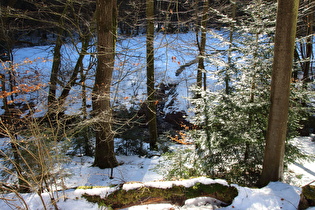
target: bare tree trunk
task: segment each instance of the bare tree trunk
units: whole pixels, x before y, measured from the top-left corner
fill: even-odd
[[[156,109],[155,90],[154,83],[155,85],[154,70],[154,0],[147,0],[146,8],[147,22],[147,37],[146,44],[147,66],[147,91],[148,97],[148,122],[150,137],[150,149],[153,150],[156,148],[157,139],[158,135],[157,132]]]
[[[75,66],[71,76],[68,82],[61,92],[61,94],[58,99],[58,107],[62,107],[64,104],[65,100],[68,96],[72,87],[74,86],[76,81],[78,77],[79,71],[80,73],[80,68],[82,68],[82,63],[84,58],[86,54],[90,39],[90,38],[91,37],[87,36],[83,38],[82,39],[82,47],[81,52]]]
[[[309,83],[311,79],[310,78],[311,65],[311,61],[313,53],[313,28],[314,14],[312,10],[306,17],[306,25],[307,23],[306,35],[307,37],[305,47],[305,58],[302,58],[308,60],[302,64],[305,64],[301,67],[303,67],[302,72],[303,70],[303,83]],[[312,7],[312,2],[313,4],[314,0],[309,0],[308,2],[310,6],[308,7]]]
[[[89,70],[91,69],[92,65],[91,63],[85,73],[85,71],[83,67],[83,63],[81,63],[82,65],[80,68],[80,83],[82,87],[81,93],[82,107],[81,105],[82,116],[84,121],[86,120],[88,116],[87,105],[87,99],[86,80],[86,75],[87,75]],[[93,129],[89,126],[85,128],[84,127],[83,137],[82,135],[83,141],[84,154],[87,156],[93,156],[93,147],[90,142],[90,133],[92,132],[91,129]],[[91,60],[89,61],[92,62]]]
[[[199,50],[198,66],[197,73],[197,87],[202,88],[203,85],[205,91],[206,87],[206,78],[204,61],[205,57],[206,40],[207,26],[208,14],[208,1],[204,1],[202,4],[202,18],[200,23],[201,29],[201,39],[199,43],[198,36],[198,31],[196,32],[197,34],[197,42]]]
[[[52,68],[49,85],[48,102],[48,116],[51,116],[54,111],[55,109],[56,111],[56,92],[57,88],[58,74],[60,69],[61,63],[61,54],[62,40],[60,32],[57,36],[56,44],[54,48],[53,59],[53,63]]]
[[[233,37],[235,25],[234,22],[232,22],[230,23],[229,38],[229,43],[228,60],[228,68],[225,73],[225,79],[224,77],[225,85],[225,92],[227,95],[230,94],[230,76],[228,71],[232,68],[232,57],[233,39],[234,39]],[[234,21],[236,14],[236,8],[237,10],[236,2],[232,1],[231,2],[232,6],[231,17]]]
[[[9,1],[7,7],[2,7],[1,10],[0,17],[1,15],[0,24],[0,48],[4,50],[2,55],[5,55],[2,61],[2,62],[9,61],[10,70],[7,70],[6,73],[3,78],[5,79],[7,74],[9,83],[7,85],[7,91],[13,92],[15,86],[16,86],[15,74],[16,74],[15,70],[12,68],[14,59],[13,58],[13,49],[16,41],[14,35],[13,37],[12,29],[10,23],[10,7],[13,7],[16,3],[16,1]],[[17,93],[16,94],[12,94],[9,96],[10,100],[14,102],[15,97]]]
[[[6,79],[4,74],[0,74],[1,84],[1,90],[4,94],[6,90]],[[7,97],[3,97],[2,95],[3,109],[6,111],[4,112],[8,112],[8,101]]]
[[[61,15],[60,19],[58,23],[59,25],[56,42],[53,55],[53,61],[50,79],[49,85],[48,102],[48,117],[58,118],[58,116],[56,116],[58,107],[57,108],[58,102],[56,94],[57,93],[58,75],[60,70],[61,64],[61,56],[62,58],[61,52],[61,48],[63,44],[62,36],[65,30],[64,25],[65,20],[64,20],[66,13],[68,10],[68,1],[67,1]]]
[[[287,126],[289,103],[290,85],[292,70],[296,29],[299,0],[278,0],[278,7],[276,28],[275,43],[272,77],[271,88],[271,105],[269,113],[268,127],[267,132],[265,152],[262,175],[260,181],[260,185],[265,185],[272,181],[278,181],[282,179],[283,175],[283,168],[285,145]]]
[[[116,0],[97,0],[96,7],[97,34],[98,42],[97,44],[98,56],[97,66],[93,91],[93,110],[96,121],[96,142],[94,166],[98,166],[100,168],[112,168],[118,166],[114,151],[114,133],[112,130],[112,112],[110,104],[110,91],[112,78],[112,74],[114,66],[115,45],[116,25]]]

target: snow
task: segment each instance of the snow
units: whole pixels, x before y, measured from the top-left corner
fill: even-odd
[[[123,189],[125,190],[129,190],[141,187],[150,187],[166,189],[170,188],[173,186],[183,186],[187,188],[194,186],[197,183],[210,184],[219,183],[223,185],[228,185],[226,181],[224,180],[215,180],[204,177],[198,177],[200,178],[195,178],[187,180],[175,181],[171,181],[155,182],[135,183],[128,184],[128,183],[123,185]]]
[[[116,185],[130,181],[137,182],[141,182],[152,181],[162,179],[162,176],[157,174],[150,170],[158,163],[158,157],[146,158],[140,158],[137,156],[117,156],[117,161],[125,163],[117,167],[113,170],[114,179],[110,180],[109,178],[111,173],[111,169],[100,169],[96,167],[91,167],[93,162],[93,158],[89,157],[74,157],[70,163],[66,166],[68,171],[72,176],[66,179],[66,183],[68,187],[87,186],[103,186]]]
[[[263,188],[259,189],[252,189],[245,187],[241,187],[237,185],[233,184],[231,185],[237,188],[239,194],[238,195],[230,206],[221,209],[231,210],[230,209],[242,210],[246,209],[250,210],[254,210],[258,209],[260,210],[281,209],[285,209],[289,210],[297,209],[299,203],[301,188],[294,186],[289,185],[281,182],[273,182]],[[177,207],[173,206],[169,207],[170,203],[166,206],[162,205],[152,205],[137,206],[129,208],[128,209],[170,209],[170,208],[187,209],[195,208],[202,209],[212,209],[214,204],[221,203],[215,199],[207,197],[197,197],[197,198],[186,200],[184,207]],[[191,187],[197,182],[205,184],[218,183],[228,185],[223,179],[218,181],[203,177],[187,180],[172,182],[152,182],[156,184],[146,183],[126,184],[122,188],[127,190],[134,189],[143,186],[147,186],[163,188],[168,188],[174,185],[182,185],[186,187]]]
[[[58,192],[59,200],[57,204],[61,210],[75,209],[86,210],[99,209],[97,204],[90,203],[80,196],[84,194],[99,195],[104,198],[118,188],[108,186],[123,184],[123,189],[128,190],[135,189],[144,186],[148,187],[169,188],[175,185],[181,185],[186,187],[190,187],[198,183],[208,184],[217,183],[228,185],[227,181],[218,179],[214,180],[209,178],[203,177],[193,178],[188,180],[166,181],[160,181],[164,178],[151,170],[158,162],[161,157],[155,156],[151,158],[147,158],[135,156],[117,156],[118,162],[125,162],[113,170],[113,179],[109,178],[111,173],[110,169],[101,169],[91,166],[94,158],[82,156],[84,157],[73,157],[71,162],[65,165],[64,168],[71,176],[65,179],[65,185],[68,190]],[[238,189],[238,195],[230,206],[223,208],[227,210],[234,209],[244,210],[283,209],[289,210],[297,209],[301,191],[300,187],[309,183],[315,179],[315,161],[306,161],[302,163],[289,165],[286,176],[287,179],[290,184],[279,182],[273,182],[261,189],[255,189],[231,184]],[[128,209],[150,209],[154,210],[163,209],[215,209],[219,202],[207,197],[199,197],[186,201],[184,206],[179,207],[171,204],[153,204],[126,208]],[[313,155],[315,154],[315,142],[312,141],[312,137],[300,137],[295,139],[295,143],[306,153]],[[42,203],[38,195],[34,194],[22,194],[22,196],[31,210],[42,209]],[[2,195],[4,198],[15,200],[15,202],[9,201],[17,206],[24,206],[14,194]],[[12,208],[1,198],[0,205],[2,210],[8,210]],[[42,196],[46,204],[49,205],[50,198],[48,193],[43,193]],[[80,186],[98,186],[92,189],[76,189]],[[5,138],[0,143],[4,146]]]
[[[65,179],[65,185],[68,189],[63,192],[58,192],[59,201],[57,203],[60,210],[90,210],[99,209],[97,204],[90,203],[80,196],[84,194],[95,195],[99,195],[103,198],[119,188],[111,186],[123,184],[122,189],[129,190],[145,186],[148,187],[169,188],[175,185],[181,185],[189,188],[197,183],[209,184],[216,183],[227,185],[229,184],[224,180],[218,179],[214,180],[206,177],[198,177],[187,180],[167,181],[162,181],[162,176],[150,170],[156,165],[161,157],[155,156],[151,158],[147,158],[135,156],[118,156],[117,160],[124,163],[113,170],[113,179],[110,179],[110,169],[100,169],[92,166],[93,158],[82,156],[84,157],[74,157],[70,163],[64,166],[67,171],[73,175]],[[286,176],[295,176],[292,171],[298,169],[296,174],[300,174],[299,185],[294,185],[294,183],[272,182],[265,187],[258,189],[243,187],[233,184],[231,186],[237,187],[238,195],[230,206],[221,209],[230,210],[263,210],[278,209],[293,210],[297,209],[299,202],[301,190],[301,186],[307,184],[315,179],[315,161],[300,163],[304,165],[307,164],[307,171],[300,167],[295,168],[295,164],[290,165],[288,169],[291,173]],[[185,206],[177,206],[167,203],[151,204],[126,208],[129,210],[135,210],[148,209],[155,210],[178,209],[182,210],[189,209],[193,209],[197,210],[204,209],[216,209],[220,201],[207,197],[198,197],[186,200]],[[21,194],[31,210],[43,209],[43,205],[38,195],[34,194]],[[296,143],[307,152],[315,155],[315,142],[312,142],[311,137],[301,137],[295,139]],[[13,193],[7,195],[1,195],[8,199],[15,199],[15,205],[19,206],[23,206]],[[0,205],[2,210],[7,210],[11,209],[9,205],[0,199]],[[48,193],[43,193],[42,195],[46,205],[49,205],[50,198]],[[76,189],[80,186],[97,186],[92,189]],[[308,210],[315,209],[310,207]]]
[[[299,186],[303,186],[315,181],[315,165],[314,161],[315,157],[315,145],[314,136],[309,136],[311,137],[303,137],[295,138],[293,143],[299,148],[303,151],[303,153],[308,155],[312,158],[310,160],[306,160],[301,162],[296,162],[288,165],[288,168],[285,174],[285,182],[295,185]]]
[[[82,196],[83,194],[94,195],[98,195],[102,198],[104,198],[110,194],[111,193],[117,190],[118,188],[103,187],[101,188],[85,189],[77,189],[74,191],[74,195],[78,196]]]
[[[161,157],[155,156],[151,158],[147,158],[135,156],[117,156],[118,161],[124,163],[113,170],[113,179],[109,178],[111,173],[111,169],[101,169],[91,166],[93,162],[93,158],[82,156],[84,157],[73,157],[71,162],[63,166],[70,176],[64,179],[66,190],[58,192],[58,200],[57,205],[60,210],[88,210],[99,209],[97,204],[87,202],[84,198],[80,198],[83,194],[98,195],[105,197],[118,188],[110,186],[123,184],[123,189],[128,190],[134,189],[144,186],[158,187],[165,189],[172,187],[174,185],[181,185],[187,187],[192,186],[198,182],[206,184],[217,183],[228,185],[225,180],[214,180],[204,177],[200,177],[187,180],[171,181],[161,181],[164,177],[151,170],[158,162]],[[301,186],[305,185],[315,180],[315,161],[303,161],[305,162],[290,164],[288,167],[284,182],[274,182],[261,189],[254,189],[231,184],[236,187],[239,193],[230,206],[223,208],[224,209],[254,210],[275,209],[296,210],[299,203],[299,196],[301,192]],[[157,51],[157,59],[156,65],[163,77],[159,77],[161,81],[166,81],[170,82],[170,78],[179,83],[178,88],[178,92],[185,93],[183,97],[179,97],[175,106],[180,110],[186,110],[188,105],[186,100],[181,99],[188,96],[188,88],[191,83],[187,78],[196,78],[191,76],[196,72],[186,70],[176,79],[173,78],[175,74],[175,70],[179,67],[179,63],[183,63],[195,59],[197,54],[196,47],[187,44],[192,39],[190,34],[182,35],[180,40],[176,35],[167,37],[161,35],[156,39],[164,40],[168,43],[174,43],[174,46],[183,46],[187,45],[187,49],[182,50],[180,54],[167,45],[163,45]],[[46,62],[46,60],[51,60],[51,53],[52,47],[41,47],[17,49],[15,53],[15,61],[21,61],[26,59],[33,60],[40,58],[45,59],[45,62],[36,62],[36,66],[31,67],[34,70],[42,70],[41,74],[42,82],[48,83],[51,62]],[[138,210],[145,209],[150,209],[154,210],[165,209],[215,209],[219,202],[209,197],[199,197],[186,201],[184,206],[179,207],[168,203],[160,204],[154,204],[125,208]],[[139,82],[138,77],[139,73],[135,73],[128,78],[130,85],[121,85],[118,95],[123,98],[129,95],[132,90],[133,96],[140,97],[136,100],[140,101],[144,91],[144,81],[133,88],[134,81]],[[17,207],[24,208],[20,199],[14,194],[0,194],[0,206],[1,210],[17,209]],[[296,144],[307,154],[315,155],[315,142],[313,142],[311,137],[301,137],[295,139]],[[38,194],[20,194],[28,205],[28,209],[32,210],[43,209],[43,204]],[[138,63],[144,64],[144,54],[143,40],[139,40],[140,46],[131,39],[128,46],[127,44],[128,40],[121,43],[126,45],[126,48],[141,48],[143,52],[138,52],[141,59],[137,60],[132,60],[132,68],[136,68]],[[50,197],[49,193],[42,193],[41,195],[45,203],[52,209],[50,205]],[[90,189],[76,189],[80,186],[103,186]],[[1,149],[6,147],[5,139],[1,139],[0,144]],[[73,105],[74,113],[80,106]],[[25,71],[30,69],[29,65],[24,65]],[[171,59],[172,55],[176,57],[176,62]],[[126,106],[131,104],[126,102]]]
[[[273,182],[263,188],[259,189],[252,189],[245,187],[240,187],[236,185],[231,185],[237,187],[238,191],[238,195],[230,206],[223,209],[238,209],[240,210],[245,209],[252,210],[257,209],[261,210],[278,209],[297,209],[299,202],[300,198],[301,188],[283,183],[279,182]]]

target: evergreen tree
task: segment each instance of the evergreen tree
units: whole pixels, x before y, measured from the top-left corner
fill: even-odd
[[[179,152],[181,158],[188,162],[184,164],[174,164],[173,167],[182,167],[181,171],[186,170],[185,176],[205,175],[224,178],[236,183],[249,185],[257,183],[262,167],[264,151],[263,151],[267,126],[269,106],[270,86],[273,52],[273,40],[275,25],[276,4],[272,2],[263,3],[258,0],[253,2],[244,9],[245,18],[237,21],[233,24],[234,36],[231,40],[228,28],[217,33],[211,33],[214,37],[221,41],[217,55],[212,54],[209,58],[217,69],[212,75],[208,72],[209,76],[217,79],[216,87],[205,91],[197,87],[193,88],[196,94],[202,97],[191,99],[195,115],[192,121],[198,128],[190,133],[195,142],[195,148],[191,150],[189,155],[183,156],[183,152]],[[300,114],[294,114],[292,121],[299,121]],[[227,74],[229,79],[228,84],[229,91],[225,91]],[[290,131],[295,131],[297,124],[291,124]],[[176,174],[176,169],[172,169],[172,175]],[[226,17],[221,16],[228,21],[234,21]],[[297,151],[291,149],[287,152]],[[292,101],[298,100],[293,97]]]
[[[250,183],[254,182],[259,173],[263,155],[264,136],[266,128],[269,100],[270,75],[272,64],[272,33],[274,29],[274,25],[275,3],[269,3],[263,4],[259,1],[253,1],[244,11],[248,18],[239,21],[233,27],[237,36],[234,37],[233,43],[229,43],[229,51],[227,59],[229,65],[217,72],[218,82],[226,87],[226,75],[229,75],[229,92],[224,89],[213,92],[212,91],[202,92],[203,97],[199,100],[192,100],[192,104],[196,104],[196,118],[195,123],[204,129],[195,131],[195,137],[197,146],[196,151],[198,157],[209,157],[207,158],[198,158],[197,162],[205,169],[205,174],[215,176],[224,176],[231,179],[237,178],[236,182]]]

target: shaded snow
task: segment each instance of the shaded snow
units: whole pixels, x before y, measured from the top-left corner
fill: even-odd
[[[288,168],[285,174],[285,182],[286,182],[293,185],[299,186],[303,186],[312,182],[315,181],[315,141],[313,141],[314,136],[310,136],[312,137],[303,137],[295,138],[293,143],[299,148],[301,149],[303,153],[308,155],[311,157],[310,160],[306,160],[298,162],[293,163],[288,165]]]
[[[189,180],[173,181],[160,181],[163,177],[150,170],[157,164],[160,157],[146,158],[135,156],[117,156],[117,160],[125,162],[113,170],[114,179],[109,179],[110,173],[110,169],[101,169],[91,166],[93,162],[93,158],[87,157],[73,157],[72,162],[63,166],[67,171],[73,175],[65,179],[65,184],[67,188],[73,188],[58,193],[59,200],[57,204],[60,210],[90,210],[99,209],[98,205],[86,201],[81,195],[85,193],[104,197],[118,188],[115,187],[99,187],[91,189],[75,189],[79,186],[109,186],[123,184],[123,189],[128,190],[138,188],[142,186],[147,186],[164,188],[168,188],[174,185],[182,185],[188,187],[192,186],[198,182],[206,184],[219,183],[226,185],[229,184],[224,180],[215,180],[203,177],[195,178]],[[253,210],[276,209],[295,210],[298,206],[301,189],[302,188],[280,182],[274,182],[261,189],[255,189],[233,185],[237,188],[239,193],[230,206],[223,208],[229,210],[235,209],[242,210]],[[170,204],[153,204],[126,208],[133,210],[149,209],[154,210],[165,209],[194,209],[198,210],[203,209],[216,209],[218,202],[211,198],[203,197],[191,199],[186,201],[185,205],[181,207]],[[21,194],[31,210],[44,209],[38,195],[32,194]],[[308,184],[310,179],[315,180],[315,175],[312,176],[315,166],[315,162],[309,162],[308,166],[312,173],[305,170],[297,171],[303,175],[298,186]],[[306,151],[315,152],[315,143],[309,138],[296,138],[296,143],[304,147]],[[8,195],[2,195],[9,199],[15,199],[14,204],[18,206],[23,206],[13,193]],[[0,199],[1,210],[7,210],[11,209],[9,205]],[[50,198],[48,193],[43,193],[42,195],[47,205],[49,205]],[[288,175],[295,176],[293,172]],[[290,170],[295,169],[291,167]]]
[[[57,204],[60,210],[82,210],[99,209],[97,204],[90,203],[80,197],[83,193],[105,196],[117,188],[108,187],[83,190],[79,189],[70,189],[80,186],[108,186],[122,184],[124,189],[128,190],[144,186],[151,186],[164,188],[168,188],[174,185],[192,186],[197,182],[201,182],[207,184],[214,182],[218,182],[224,184],[228,184],[223,180],[214,180],[202,177],[189,180],[166,182],[159,182],[164,178],[151,170],[158,162],[161,157],[144,158],[136,156],[117,156],[118,162],[125,162],[113,170],[114,179],[109,179],[111,173],[111,169],[100,169],[95,167],[91,167],[93,159],[89,157],[73,157],[72,162],[63,166],[71,176],[65,179],[65,186],[69,189],[57,194],[59,199]],[[243,210],[250,209],[254,210],[271,209],[279,209],[292,210],[297,208],[299,200],[300,187],[315,180],[315,161],[305,161],[301,163],[289,164],[285,181],[291,185],[279,182],[270,183],[268,186],[260,189],[254,189],[233,185],[238,189],[239,193],[232,205],[223,209],[236,209]],[[160,40],[164,40],[167,43],[174,43],[173,47],[165,44],[157,50],[156,72],[160,82],[170,82],[179,83],[177,91],[182,94],[177,97],[176,107],[180,110],[187,110],[189,103],[183,98],[189,95],[188,90],[189,86],[195,81],[195,69],[187,69],[178,77],[174,79],[175,71],[183,64],[195,59],[198,54],[196,50],[196,46],[188,45],[195,38],[193,34],[181,35],[181,39],[177,36],[159,36],[156,43],[161,43]],[[20,62],[26,59],[32,60],[39,59],[39,62],[33,62],[32,67],[25,65],[21,68],[25,70],[39,70],[43,79],[42,82],[48,84],[51,66],[51,62],[41,62],[42,58],[52,61],[52,46],[44,46],[44,47],[28,48],[19,49],[15,50],[15,61]],[[129,209],[150,209],[154,210],[163,209],[216,209],[216,204],[211,198],[203,197],[187,200],[184,206],[180,207],[169,204],[154,204],[127,208]],[[132,74],[130,78],[126,78],[126,84],[120,84],[118,95],[121,98],[136,96],[131,102],[142,100],[145,93],[145,81],[141,80],[139,84],[134,84],[139,81],[139,74]],[[128,40],[125,40],[117,49],[121,49],[124,45],[130,48],[137,49],[141,48],[140,52],[136,52],[135,57],[140,60],[132,60],[131,69],[136,67],[140,63],[145,64],[145,49],[143,46],[144,40],[138,40],[141,45],[134,43],[134,40],[129,40],[131,45],[127,45]],[[311,141],[311,137],[296,138],[295,142],[305,153],[315,155],[315,143]],[[23,205],[17,197],[13,194],[1,195],[10,200],[9,204],[0,196],[0,210],[18,209],[13,206],[9,206],[10,203],[23,208]],[[22,196],[27,203],[30,210],[44,209],[42,203],[38,195],[32,194],[22,194]],[[75,113],[80,107],[80,99],[76,98],[71,103],[71,112]],[[48,192],[42,194],[45,203],[49,206],[50,200]],[[64,50],[68,52],[73,61],[75,60],[71,49],[66,45]],[[186,46],[188,48],[178,51],[178,46]],[[0,146],[2,148],[6,147],[6,144],[1,141]],[[126,107],[130,102],[126,101]],[[45,110],[42,106],[39,110]],[[174,63],[173,55],[176,59]],[[70,58],[69,62],[73,63]],[[299,187],[291,186],[295,185]]]
[[[280,209],[293,210],[298,208],[300,198],[301,188],[289,185],[284,183],[278,182],[273,182],[263,188],[259,189],[251,189],[246,187],[242,187],[234,185],[238,190],[238,195],[230,206],[222,209],[235,209],[242,210],[244,209],[261,210]]]

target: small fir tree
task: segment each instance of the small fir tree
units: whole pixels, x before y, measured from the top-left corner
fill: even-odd
[[[201,98],[192,98],[194,116],[191,121],[200,128],[190,133],[196,145],[190,150],[189,163],[185,168],[186,174],[181,170],[172,169],[169,175],[180,170],[181,174],[198,175],[205,175],[224,178],[236,183],[250,185],[255,184],[258,180],[262,166],[265,138],[269,107],[270,81],[272,67],[273,49],[273,34],[275,27],[276,4],[271,2],[254,1],[244,9],[246,18],[237,21],[233,26],[234,38],[230,39],[226,35],[215,34],[215,38],[222,41],[219,43],[228,46],[225,56],[226,64],[217,66],[213,76],[217,79],[217,86],[214,91],[208,90],[204,91],[196,87],[192,89]],[[291,110],[296,110],[290,119],[294,122],[298,122],[301,116],[299,107],[293,102],[301,99],[295,98],[304,94],[292,94]],[[288,157],[296,156],[298,151],[288,142]],[[216,57],[208,58],[212,60],[221,61],[223,56],[221,49]],[[289,130],[296,131],[298,124],[293,122]],[[184,164],[174,164],[175,168]],[[219,50],[225,46],[218,46]],[[292,90],[298,85],[294,84]],[[296,89],[298,93],[302,89]],[[233,43],[228,42],[233,39]],[[228,92],[225,88],[229,88]]]

